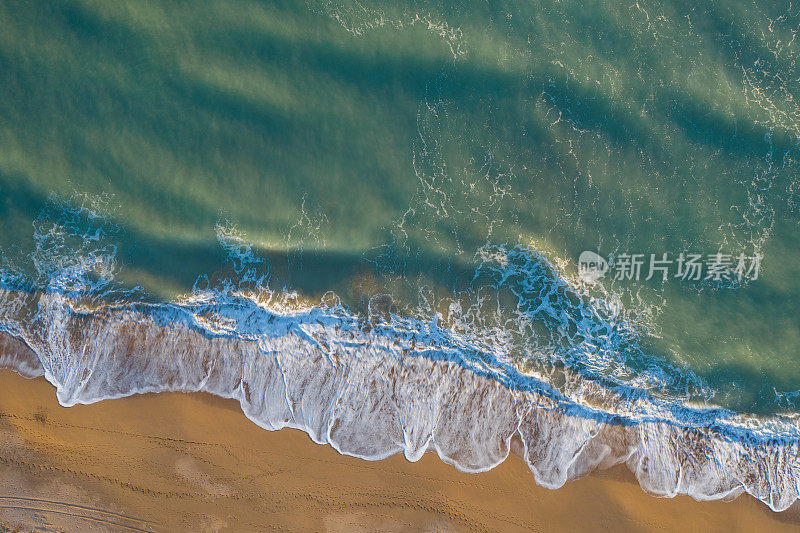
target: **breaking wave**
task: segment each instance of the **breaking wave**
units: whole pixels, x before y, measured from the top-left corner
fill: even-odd
[[[732,498],[746,491],[776,510],[786,510],[800,495],[800,431],[792,416],[753,417],[718,408],[691,406],[714,396],[692,372],[646,353],[638,344],[635,324],[613,302],[585,295],[541,255],[530,249],[487,244],[477,252],[475,279],[485,282],[452,299],[445,313],[427,307],[399,314],[376,298],[367,313],[356,313],[329,293],[318,303],[304,303],[290,291],[271,291],[265,279],[254,274],[259,261],[237,233],[224,225],[217,228],[220,241],[232,261],[237,278],[199,284],[192,293],[169,303],[145,299],[140,291],[123,291],[114,281],[116,248],[105,242],[106,221],[88,217],[88,227],[40,222],[36,227],[37,250],[32,258],[39,275],[34,282],[6,267],[0,274],[0,364],[30,377],[43,374],[56,388],[59,401],[64,407],[154,391],[202,391],[238,400],[246,417],[267,430],[294,427],[346,454],[374,461],[401,452],[412,462],[433,450],[445,461],[466,472],[484,471],[500,464],[514,448],[522,455],[539,485],[554,489],[595,469],[625,463],[645,490],[664,497],[684,493],[701,500]]]

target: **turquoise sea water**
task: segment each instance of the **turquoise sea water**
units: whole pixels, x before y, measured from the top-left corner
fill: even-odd
[[[780,510],[800,494],[798,322],[800,158],[800,8],[790,3],[580,2],[204,2],[84,2],[3,2],[0,17],[0,330],[28,345],[65,405],[154,390],[207,390],[240,399],[246,414],[264,427],[299,426],[345,453],[376,459],[402,450],[412,460],[428,448],[465,470],[487,469],[503,458],[511,438],[521,438],[537,482],[554,487],[595,467],[626,461],[649,491],[716,499],[746,490]],[[762,258],[759,275],[724,281],[670,278],[582,281],[577,258],[584,249],[619,258],[625,254],[719,254]],[[353,424],[359,408],[373,414],[369,428]]]

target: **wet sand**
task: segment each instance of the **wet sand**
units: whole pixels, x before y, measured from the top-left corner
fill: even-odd
[[[535,531],[766,530],[800,530],[800,512],[796,507],[778,514],[746,495],[732,502],[697,502],[690,498],[659,499],[643,492],[623,466],[568,483],[556,492],[536,486],[526,465],[515,455],[490,472],[466,475],[428,453],[417,463],[408,463],[401,454],[376,463],[339,455],[332,447],[314,444],[306,434],[296,430],[265,431],[245,418],[236,402],[202,394],[151,394],[69,408],[58,406],[53,387],[42,378],[27,380],[8,370],[0,370],[0,530],[63,531],[172,531],[263,530],[296,531]]]

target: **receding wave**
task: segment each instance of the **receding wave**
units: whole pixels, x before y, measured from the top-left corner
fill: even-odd
[[[413,462],[430,450],[463,472],[487,471],[505,460],[512,449],[522,455],[540,486],[556,488],[595,469],[625,463],[646,491],[663,496],[687,494],[701,500],[733,498],[746,491],[776,510],[786,510],[800,495],[800,432],[793,416],[756,417],[707,406],[714,393],[690,370],[648,353],[637,341],[647,314],[632,315],[608,297],[590,297],[542,255],[528,248],[487,244],[476,252],[474,286],[450,300],[446,312],[437,311],[442,301],[391,312],[390,296],[374,297],[367,312],[355,312],[329,292],[317,302],[301,299],[292,290],[271,291],[267,276],[257,274],[262,262],[233,227],[220,223],[216,232],[235,275],[212,282],[200,275],[193,291],[171,302],[161,302],[114,282],[116,246],[107,241],[108,220],[91,212],[88,225],[76,222],[86,208],[66,209],[57,225],[41,222],[35,227],[34,277],[9,267],[0,270],[0,365],[30,377],[43,375],[55,386],[60,404],[68,406],[150,392],[201,391],[238,400],[245,415],[264,429],[298,428],[342,453],[375,461],[400,452]]]
[[[656,399],[640,391],[625,394],[565,371],[566,385],[558,388],[531,374],[523,373],[470,343],[469,339],[435,323],[393,317],[371,321],[354,315],[339,304],[301,309],[276,309],[240,292],[205,291],[178,303],[126,303],[103,305],[63,291],[26,291],[7,286],[0,291],[3,363],[29,376],[43,373],[56,388],[60,404],[67,406],[140,393],[166,391],[202,391],[238,400],[246,416],[264,429],[297,428],[307,432],[316,443],[328,443],[341,453],[375,461],[401,452],[412,462],[431,450],[463,472],[487,471],[505,460],[515,441],[538,484],[554,489],[595,469],[625,462],[645,490],[660,495],[688,494],[698,499],[732,498],[746,491],[776,510],[784,510],[798,498],[799,452],[796,424],[778,417],[757,421],[720,409],[692,409],[674,401]]]

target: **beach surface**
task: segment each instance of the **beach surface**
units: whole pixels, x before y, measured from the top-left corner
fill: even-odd
[[[778,514],[746,495],[731,502],[697,502],[685,495],[666,500],[645,494],[624,468],[615,468],[572,482],[554,492],[538,486],[524,462],[513,454],[497,468],[480,474],[464,474],[428,452],[415,464],[398,455],[374,463],[338,454],[332,447],[314,444],[305,433],[295,430],[265,431],[246,419],[236,402],[204,394],[163,393],[142,395],[67,408],[58,405],[53,387],[42,378],[26,379],[9,370],[0,371],[0,531],[105,531],[235,531],[258,530],[301,531],[527,531],[609,530],[622,531],[694,530],[703,531],[800,531],[800,513],[795,507]]]

